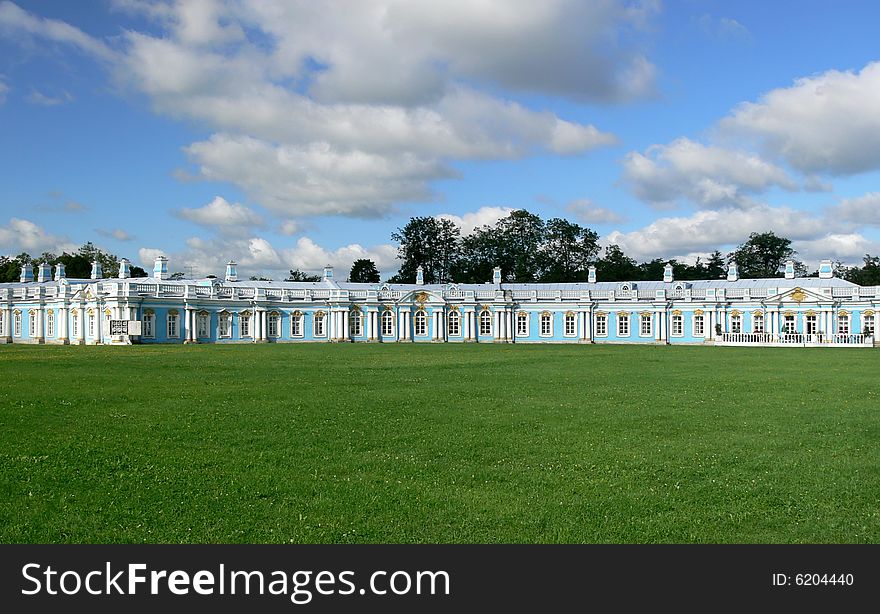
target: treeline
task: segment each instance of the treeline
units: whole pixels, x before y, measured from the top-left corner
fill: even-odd
[[[38,257],[33,257],[26,253],[22,253],[14,257],[0,256],[0,283],[13,282],[19,282],[22,266],[29,264],[33,266],[35,279],[37,274],[37,269],[40,264],[49,263],[53,268],[53,277],[55,272],[54,268],[57,263],[64,264],[66,277],[73,278],[87,279],[91,277],[92,263],[97,260],[101,265],[103,277],[117,277],[119,269],[119,257],[105,252],[94,246],[90,241],[73,253],[64,252],[60,256],[46,251]],[[147,277],[147,272],[140,267],[131,265],[131,277]]]
[[[431,217],[413,217],[403,228],[399,228],[390,236],[398,245],[399,272],[388,281],[399,283],[415,283],[417,266],[422,266],[425,283],[482,283],[491,280],[494,266],[501,267],[504,282],[574,282],[587,280],[589,266],[596,266],[599,281],[619,281],[662,280],[665,264],[672,263],[675,280],[716,279],[726,277],[728,264],[736,261],[740,278],[762,278],[783,277],[785,261],[794,260],[796,276],[818,276],[818,271],[810,272],[798,258],[790,240],[770,232],[753,233],[733,251],[725,255],[717,249],[704,260],[699,258],[692,264],[657,258],[646,262],[638,262],[625,254],[617,244],[601,249],[598,234],[593,230],[560,218],[546,220],[525,210],[515,210],[492,225],[485,225],[462,237],[460,227],[450,220]],[[863,285],[880,285],[880,258],[866,254],[863,267],[844,267],[838,262],[834,263],[836,275]]]

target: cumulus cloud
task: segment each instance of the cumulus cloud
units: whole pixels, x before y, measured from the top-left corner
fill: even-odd
[[[477,228],[487,225],[493,225],[500,219],[506,217],[514,208],[493,206],[480,207],[476,212],[470,212],[460,215],[446,213],[435,216],[438,219],[444,219],[449,220],[456,224],[461,230],[462,235],[469,235]]]
[[[654,94],[654,67],[634,45],[631,33],[647,26],[658,11],[656,2],[550,0],[545,3],[455,0],[440,4],[390,0],[321,4],[278,1],[235,3],[206,0],[189,2],[116,0],[117,9],[138,12],[155,22],[149,29],[128,31],[113,41],[115,51],[70,25],[39,18],[10,3],[2,4],[6,29],[70,43],[108,60],[119,83],[148,96],[155,111],[176,118],[192,119],[209,128],[211,136],[184,149],[197,170],[189,176],[232,183],[282,217],[332,214],[366,217],[388,214],[396,203],[434,200],[431,182],[455,177],[454,161],[510,159],[541,153],[569,155],[616,143],[616,137],[590,124],[569,121],[553,113],[512,102],[512,92],[531,92],[580,100],[616,101]]]
[[[624,221],[624,218],[615,211],[597,206],[589,199],[579,199],[570,202],[566,207],[566,211],[572,215],[579,221],[586,224],[603,224],[618,223]]]
[[[823,259],[839,260],[848,265],[861,264],[863,256],[868,253],[875,254],[880,253],[880,243],[868,239],[859,233],[830,233],[824,236],[815,239],[794,241],[792,245],[799,253],[799,257],[812,264],[816,263]]]
[[[667,145],[652,145],[645,153],[631,152],[625,157],[623,179],[637,197],[656,206],[667,206],[684,198],[706,208],[739,206],[745,208],[755,204],[751,196],[777,186],[790,190],[798,188],[793,179],[782,169],[751,153],[702,144],[683,137]]]
[[[794,209],[764,205],[758,205],[746,210],[732,207],[715,210],[700,210],[689,216],[659,218],[643,228],[629,232],[613,231],[605,239],[606,244],[617,244],[630,256],[640,260],[666,258],[695,253],[703,253],[716,249],[725,249],[745,241],[752,232],[771,231],[795,241],[807,241],[822,238],[830,231],[828,221]]]
[[[46,251],[56,253],[76,251],[79,247],[67,238],[47,233],[45,229],[29,220],[12,217],[6,226],[0,226],[0,253],[14,255],[25,251],[35,256]]]
[[[862,224],[880,226],[880,192],[871,192],[857,198],[845,199],[838,204],[830,208],[830,213],[832,217],[844,220],[858,224]]]
[[[880,168],[880,97],[880,62],[872,62],[857,72],[832,70],[814,76],[798,79],[791,87],[774,89],[761,97],[759,101],[742,103],[720,123],[721,129],[729,134],[754,138],[767,154],[783,159],[792,166],[806,173],[825,173],[847,175]]]
[[[245,231],[250,227],[263,226],[263,219],[251,209],[238,203],[230,203],[220,196],[216,196],[210,203],[198,208],[184,208],[173,212],[176,216],[203,226],[221,229],[228,228]]]

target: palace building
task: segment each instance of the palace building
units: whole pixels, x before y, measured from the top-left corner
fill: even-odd
[[[99,263],[94,263],[90,279],[67,279],[63,265],[39,265],[35,278],[32,266],[23,267],[20,282],[0,284],[0,342],[74,344],[330,342],[624,343],[837,347],[872,347],[880,302],[880,287],[862,287],[833,276],[831,261],[822,261],[817,278],[795,278],[793,263],[788,261],[784,278],[739,279],[736,265],[730,265],[726,280],[674,281],[672,267],[667,264],[662,281],[602,282],[591,267],[587,283],[501,283],[501,269],[495,268],[493,281],[482,284],[424,284],[420,269],[416,284],[356,283],[337,281],[328,265],[320,282],[239,281],[235,262],[228,263],[225,278],[169,280],[167,258],[157,257],[151,278],[130,278],[130,262],[122,260],[118,278],[103,278]]]

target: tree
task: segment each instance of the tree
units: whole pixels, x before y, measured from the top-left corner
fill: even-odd
[[[705,267],[705,279],[718,279],[726,276],[727,272],[726,264],[723,256],[721,252],[715,249],[710,255]]]
[[[586,281],[588,274],[588,267],[595,261],[599,251],[598,234],[592,230],[559,218],[548,220],[544,227],[544,235],[539,254],[540,271],[539,276],[540,281],[549,282],[563,282]]]
[[[597,278],[601,281],[631,281],[639,278],[639,269],[635,260],[626,256],[618,245],[613,244],[605,247],[605,256],[597,261]]]
[[[398,273],[390,280],[399,283],[415,283],[416,269],[422,265],[425,283],[446,283],[452,280],[452,268],[458,256],[460,239],[460,230],[456,224],[450,220],[431,217],[414,217],[402,228],[398,228],[390,237],[398,243],[398,259],[402,261]]]
[[[777,277],[786,260],[794,259],[797,252],[791,248],[791,241],[786,238],[776,236],[772,231],[761,233],[751,233],[747,241],[739,246],[735,251],[728,254],[728,262],[737,262],[739,276],[743,278],[768,278]],[[805,270],[801,264],[801,271]]]
[[[861,267],[852,267],[846,270],[843,276],[848,281],[864,286],[880,285],[880,256],[873,256],[866,254],[863,260],[865,264]]]
[[[289,275],[284,281],[312,282],[316,282],[321,281],[321,277],[317,275],[313,275],[309,274],[297,269],[289,269]]]
[[[354,262],[350,271],[348,281],[360,283],[378,283],[380,280],[380,274],[374,262],[369,259],[357,259]]]

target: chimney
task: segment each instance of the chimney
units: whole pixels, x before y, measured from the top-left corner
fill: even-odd
[[[417,268],[416,273],[416,284],[419,285],[424,285],[424,273],[423,268],[420,264]]]
[[[155,258],[154,264],[153,275],[156,279],[163,280],[169,278],[168,267],[168,259],[164,255],[160,255]]]
[[[492,283],[498,285],[502,283],[501,267],[493,267],[493,278]]]
[[[821,260],[818,273],[819,278],[827,279],[834,278],[832,261],[830,260]]]
[[[66,278],[66,274],[65,265],[60,262],[56,264],[55,273],[55,281],[59,281],[62,279]]]
[[[588,267],[588,283],[596,283],[597,279],[596,272],[596,267],[592,265]]]
[[[51,280],[51,265],[47,263],[41,263],[38,268],[38,274],[37,281],[40,283],[46,282]]]
[[[787,260],[785,263],[785,275],[784,275],[786,279],[795,279],[795,269],[793,260]]]
[[[237,264],[234,260],[230,260],[226,265],[226,269],[225,280],[228,282],[235,282],[238,280],[237,273]]]
[[[729,281],[738,281],[738,267],[735,262],[731,262],[728,266],[727,279]]]
[[[31,264],[22,264],[21,271],[20,282],[23,283],[34,282],[33,267]]]
[[[103,274],[102,267],[99,261],[95,260],[92,264],[91,275],[91,279],[99,279],[103,278]]]
[[[667,263],[664,267],[663,282],[665,283],[669,283],[673,282],[673,267],[671,263]]]
[[[323,272],[323,280],[325,281],[332,280],[333,278],[333,267],[329,264],[324,267]]]
[[[122,279],[126,279],[131,277],[131,267],[130,262],[127,258],[122,258],[119,263],[118,278]]]

